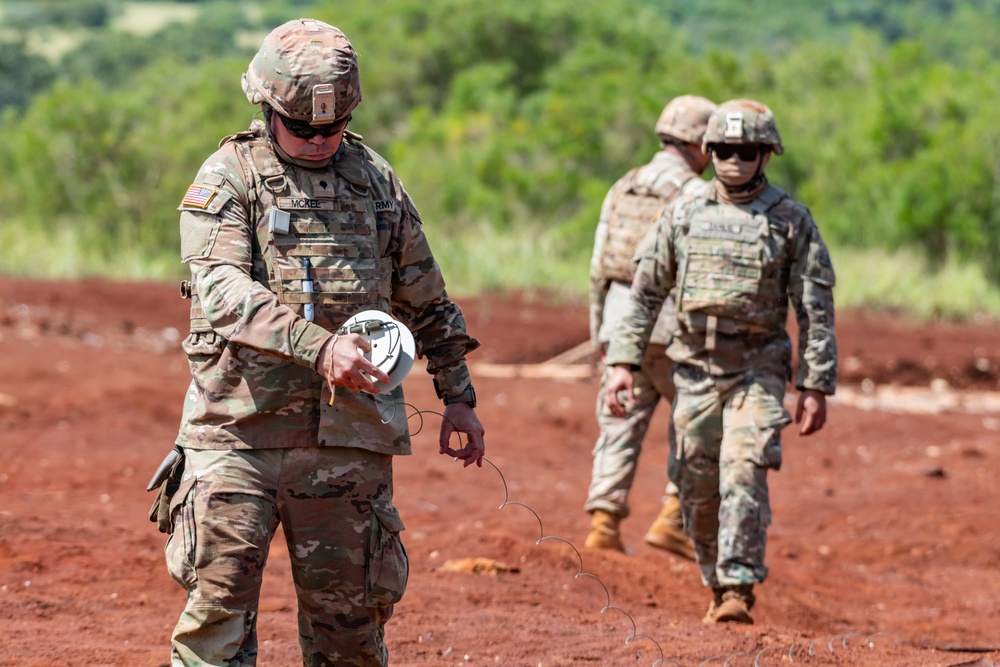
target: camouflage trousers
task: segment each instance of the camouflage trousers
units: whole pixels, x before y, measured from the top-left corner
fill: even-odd
[[[588,512],[602,510],[624,517],[631,513],[627,499],[634,480],[637,464],[655,409],[663,398],[670,402],[675,394],[671,376],[672,364],[665,352],[665,345],[649,345],[641,369],[633,374],[634,388],[632,400],[626,404],[626,413],[622,418],[612,414],[604,399],[606,386],[611,370],[605,369],[597,401],[596,414],[601,432],[593,451],[593,465],[591,482],[584,508]],[[668,458],[668,478],[673,479],[674,458],[672,446]],[[677,495],[677,488],[672,481],[666,485],[665,496]]]
[[[676,444],[678,472],[677,478],[685,528],[692,538],[704,585],[715,587],[764,582],[768,572],[765,565],[766,531],[771,522],[767,470],[781,468],[780,430],[791,422],[791,414],[783,407],[785,377],[753,371],[729,376],[711,376],[691,365],[677,364],[673,375],[677,391],[672,414]]]
[[[383,630],[406,586],[409,565],[399,534],[403,527],[392,502],[392,457],[355,448],[316,448],[212,451],[185,450],[184,478],[170,505],[176,523],[165,550],[169,573],[188,593],[187,602],[172,635],[171,663],[173,667],[251,667],[256,664],[258,607],[263,573],[272,539],[280,522],[287,546],[298,603],[299,640],[305,667],[351,666],[382,667],[389,664]]]

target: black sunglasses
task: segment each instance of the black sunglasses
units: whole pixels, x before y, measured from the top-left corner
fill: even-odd
[[[717,143],[712,143],[708,145],[709,152],[713,154],[721,160],[727,160],[736,155],[742,161],[747,162],[755,160],[761,152],[761,147],[755,144],[739,144]]]
[[[343,130],[351,120],[351,114],[339,121],[329,125],[319,126],[314,126],[306,122],[292,119],[277,113],[278,116],[288,133],[297,138],[304,139],[309,139],[317,135],[327,138]]]

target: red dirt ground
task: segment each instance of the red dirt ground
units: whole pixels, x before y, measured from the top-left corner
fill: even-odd
[[[629,555],[577,550],[587,530],[583,508],[596,432],[593,410],[598,377],[567,381],[489,377],[475,376],[491,466],[467,469],[436,453],[439,421],[431,414],[415,439],[415,456],[397,459],[397,498],[412,564],[409,589],[386,629],[392,665],[755,665],[802,664],[841,665],[996,665],[1000,657],[1000,514],[996,497],[1000,474],[1000,414],[914,414],[869,412],[834,401],[826,430],[808,439],[786,430],[784,470],[771,476],[774,517],[768,553],[771,576],[760,588],[753,626],[706,627],[699,621],[709,600],[693,565],[644,545],[642,535],[657,511],[664,480],[666,409],[658,412],[632,494],[633,516],[623,524]],[[30,667],[61,665],[155,666],[168,663],[169,635],[185,596],[166,573],[162,555],[164,538],[147,519],[146,481],[173,441],[188,373],[178,345],[187,310],[173,285],[88,282],[68,284],[5,279],[0,288],[0,666]],[[1000,390],[1000,332],[994,323],[920,325],[884,315],[841,313],[838,326],[844,387],[870,381],[925,386],[935,378],[963,390]],[[461,300],[472,332],[484,343],[471,362],[541,363],[587,338],[587,306],[520,294]],[[261,666],[299,665],[293,593],[283,541],[276,539],[265,581],[259,625]],[[440,409],[420,362],[406,382],[408,402],[422,410]],[[445,562],[465,558],[491,558],[517,571],[494,575],[446,571]]]

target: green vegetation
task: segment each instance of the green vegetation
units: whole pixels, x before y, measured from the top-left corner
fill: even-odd
[[[176,204],[196,170],[222,136],[246,127],[254,112],[239,90],[239,77],[267,29],[305,14],[339,25],[350,36],[360,54],[365,96],[352,127],[393,164],[417,203],[453,292],[534,287],[584,295],[593,230],[602,198],[617,176],[658,149],[651,129],[664,102],[687,91],[714,98],[754,97],[774,109],[787,153],[771,161],[770,176],[809,206],[835,251],[839,304],[900,309],[928,316],[959,317],[1000,310],[1000,126],[994,120],[1000,97],[1000,0],[914,2],[851,0],[827,7],[790,0],[772,0],[766,5],[723,0],[668,4],[653,0],[547,0],[531,3],[483,3],[476,0],[383,0],[378,3],[121,2],[40,0],[1,3],[0,33],[11,35],[0,50],[0,129],[5,137],[0,202],[7,214],[0,228],[0,273],[74,277],[93,274],[168,279],[179,276]]]
[[[845,248],[834,246],[830,252],[837,271],[837,284],[835,295],[838,307],[871,308],[895,312],[904,312],[921,319],[963,319],[982,316],[995,318],[1000,312],[1000,290],[990,283],[980,265],[960,262],[951,257],[931,265],[923,254],[907,249],[897,250]]]

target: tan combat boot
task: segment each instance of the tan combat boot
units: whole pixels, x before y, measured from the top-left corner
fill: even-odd
[[[713,587],[713,598],[705,615],[702,620],[704,624],[712,624],[716,622],[715,617],[718,609],[722,602],[722,596],[726,589],[719,587]]]
[[[708,624],[731,622],[749,624],[754,624],[750,612],[755,602],[755,597],[752,592],[753,584],[713,588],[714,598],[703,621]]]
[[[645,542],[653,546],[663,549],[690,560],[695,560],[695,552],[690,538],[684,533],[679,501],[676,496],[669,496],[661,509],[660,513],[651,526],[644,538]]]
[[[591,530],[584,543],[584,547],[588,548],[616,550],[624,554],[625,550],[619,533],[620,516],[603,510],[593,510],[591,522]]]

